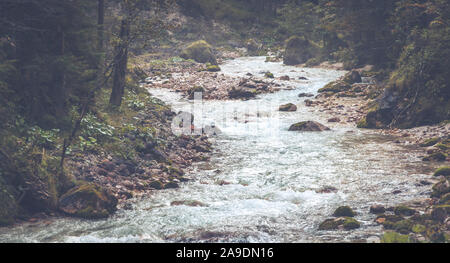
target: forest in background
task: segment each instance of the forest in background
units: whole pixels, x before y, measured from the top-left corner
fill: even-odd
[[[137,82],[146,76],[130,63],[135,55],[168,49],[172,56],[177,56],[178,48],[190,42],[205,38],[213,45],[231,49],[235,46],[245,46],[254,41],[261,45],[256,54],[264,56],[267,52],[284,49],[286,40],[296,35],[304,39],[307,47],[314,46],[314,52],[306,63],[312,66],[324,61],[343,62],[347,70],[373,64],[371,73],[386,88],[360,126],[368,128],[411,127],[448,121],[450,112],[450,73],[450,3],[445,0],[381,0],[290,1],[198,0],[161,1],[139,0],[80,1],[34,0],[0,0],[0,190],[0,224],[10,224],[17,217],[31,212],[56,210],[61,197],[79,184],[64,163],[66,156],[81,156],[87,151],[101,151],[114,149],[117,154],[133,160],[129,152],[139,154],[140,144],[155,141],[155,127],[135,128],[143,139],[138,142],[126,142],[122,121],[132,119],[144,103],[159,110],[161,106],[137,87]],[[184,14],[200,22],[198,29],[172,24],[164,18],[175,6]],[[226,32],[218,32],[223,38],[211,38],[208,32],[199,32],[213,22],[221,23],[231,28]]]

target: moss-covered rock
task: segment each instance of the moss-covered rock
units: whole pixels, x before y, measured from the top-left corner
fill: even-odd
[[[440,138],[433,138],[429,139],[420,144],[421,147],[429,147],[437,144],[440,140]]]
[[[433,175],[436,177],[442,176],[449,177],[450,175],[450,168],[449,166],[445,166],[443,167],[439,167],[441,168],[437,169]]]
[[[423,158],[423,161],[431,161],[442,162],[446,161],[446,160],[448,156],[446,153],[440,152],[435,152]]]
[[[355,229],[360,228],[361,224],[355,219],[353,218],[347,217],[344,223],[343,224],[344,229],[347,230],[351,230]]]
[[[421,224],[415,224],[412,228],[412,232],[417,233],[424,233],[426,230],[426,226],[425,226]]]
[[[213,50],[211,46],[206,41],[202,40],[191,43],[190,45],[189,45],[181,52],[180,57],[184,58],[185,59],[192,59],[200,63],[209,63],[213,65],[218,65],[216,58],[213,53]]]
[[[450,212],[450,205],[444,204],[445,205],[440,205],[434,206],[432,211],[431,216],[433,220],[442,222],[449,216]]]
[[[439,198],[444,195],[448,193],[450,193],[450,184],[448,180],[444,179],[434,185],[433,184],[431,197],[434,197]]]
[[[303,121],[305,122],[301,122],[291,125],[291,128],[290,126],[289,131],[327,131],[331,129],[317,122],[311,121]]]
[[[290,103],[288,104],[282,105],[279,107],[279,111],[289,112],[293,112],[297,111],[297,106],[294,104]]]
[[[333,218],[331,219],[327,219],[320,224],[318,229],[321,230],[337,230],[339,227],[340,226],[344,224],[345,220],[345,218]]]
[[[114,213],[117,209],[117,201],[116,197],[106,190],[92,183],[81,183],[81,184],[71,189],[60,198],[59,209],[66,214],[71,216],[89,219],[98,219],[105,218]]]
[[[286,65],[295,65],[302,64],[306,62],[313,57],[316,52],[316,47],[309,41],[304,37],[296,36],[293,36],[286,40],[285,54],[284,52],[283,63]]]
[[[266,72],[265,75],[266,78],[274,78],[274,74],[270,72]]]
[[[406,220],[397,221],[399,222],[394,223],[393,228],[395,231],[401,234],[407,234],[411,232],[414,224],[411,220],[404,219]]]
[[[381,243],[409,243],[409,239],[408,235],[404,235],[391,231],[389,231],[385,233],[381,239]]]
[[[234,87],[229,91],[228,95],[230,99],[243,99],[245,100],[256,97],[259,93],[256,89],[255,89],[240,87],[236,88]]]
[[[159,181],[155,180],[157,181],[153,181],[149,183],[149,187],[150,187],[154,189],[159,190],[163,189],[164,185]]]
[[[221,71],[221,68],[217,65],[207,65],[206,70],[206,71],[211,72],[217,72]]]
[[[399,216],[411,216],[415,214],[416,212],[415,210],[406,206],[402,206],[402,205],[394,208],[394,213]]]
[[[0,226],[4,226],[9,225],[13,223],[18,212],[18,204],[17,204],[15,195],[13,189],[4,183],[3,179],[0,175]]]
[[[363,128],[369,128],[369,126],[368,126],[366,117],[363,117],[362,119],[357,122],[357,128],[365,129]]]
[[[333,216],[340,217],[353,217],[357,214],[348,206],[340,206],[342,207],[338,207],[333,214]]]
[[[361,76],[359,72],[355,70],[352,70],[343,77],[342,80],[343,81],[351,85],[352,84],[357,83],[361,83],[362,81],[362,80]]]
[[[351,85],[345,82],[341,81],[334,81],[329,83],[322,88],[317,91],[320,93],[330,92],[335,93],[340,92],[347,91],[351,89]]]

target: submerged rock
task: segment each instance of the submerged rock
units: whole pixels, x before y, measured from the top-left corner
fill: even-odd
[[[300,122],[292,125],[289,129],[289,131],[326,131],[331,129],[317,122],[311,121],[303,121],[305,122]]]
[[[218,65],[216,58],[213,53],[212,47],[205,41],[204,40],[200,40],[192,43],[189,45],[181,52],[180,57],[181,57],[185,59],[192,59],[200,63],[209,63],[213,65]]]
[[[297,106],[295,104],[289,103],[288,104],[282,105],[279,107],[279,111],[289,112],[293,112],[297,111]]]
[[[114,213],[117,209],[117,198],[108,191],[92,183],[85,183],[71,189],[59,199],[59,209],[66,214],[71,216],[89,219],[96,219],[105,218]]]

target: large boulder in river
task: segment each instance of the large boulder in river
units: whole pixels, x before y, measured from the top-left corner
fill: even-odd
[[[326,131],[331,129],[317,122],[311,121],[305,121],[303,122],[297,123],[292,125],[289,129],[289,131]]]
[[[294,36],[286,40],[285,54],[284,52],[283,63],[286,65],[295,65],[302,64],[309,60],[309,59],[313,57],[315,48],[311,42],[304,37]]]
[[[73,188],[61,197],[59,203],[59,209],[66,214],[71,216],[89,219],[98,219],[105,218],[114,213],[117,209],[116,207],[118,202],[117,198],[113,194],[97,185],[90,183],[84,183]]]
[[[344,76],[342,80],[347,83],[351,85],[351,84],[360,83],[362,82],[362,78],[359,72],[355,70],[352,70],[352,71],[348,73]]]
[[[213,53],[213,50],[211,46],[205,41],[204,40],[200,40],[192,43],[185,48],[181,53],[180,56],[185,59],[192,59],[200,63],[209,63],[213,65],[218,65],[216,58]]]

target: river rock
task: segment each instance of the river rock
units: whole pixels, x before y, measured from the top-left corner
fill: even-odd
[[[66,214],[71,216],[89,219],[96,219],[105,218],[114,213],[118,209],[116,208],[118,200],[113,194],[97,185],[90,183],[85,183],[71,189],[60,198],[59,205],[59,209]]]
[[[354,218],[348,217],[340,217],[338,218],[328,219],[323,222],[319,225],[319,230],[336,230],[340,229],[351,230],[356,229],[360,227],[360,223],[356,220]]]
[[[370,213],[375,214],[381,214],[385,213],[386,210],[384,206],[380,205],[372,205],[370,208]]]
[[[337,80],[339,81],[334,81],[329,83],[322,88],[317,91],[320,93],[330,92],[335,93],[345,91],[351,89],[351,85],[343,81],[341,81]]]
[[[297,111],[297,106],[291,103],[287,103],[289,104],[282,105],[279,107],[279,111],[288,112],[293,112]]]
[[[317,122],[311,121],[303,121],[305,122],[300,122],[292,125],[289,129],[289,131],[326,131],[331,129]]]
[[[340,206],[342,207],[338,207],[333,214],[333,216],[340,217],[353,217],[357,214],[348,206]]]
[[[340,118],[336,117],[328,119],[328,122],[331,122],[329,123],[334,122],[340,122],[341,121]]]
[[[303,64],[313,56],[313,47],[311,43],[304,37],[298,36],[291,36],[286,42],[286,46],[284,55],[283,60],[284,65],[294,65]]]
[[[237,88],[233,87],[229,92],[228,95],[230,99],[248,99],[253,98],[258,94],[256,90],[255,89],[239,87]]]
[[[213,53],[212,47],[206,41],[202,40],[200,40],[192,43],[182,50],[180,57],[184,58],[185,59],[192,59],[200,63],[209,63],[213,65],[218,65],[216,58]]]
[[[285,81],[289,81],[290,79],[291,78],[287,75],[283,76],[282,77],[281,75],[280,80]]]
[[[314,94],[310,93],[301,93],[297,96],[301,98],[304,97],[314,97]]]
[[[348,73],[343,77],[343,81],[351,85],[351,84],[360,83],[362,82],[362,80],[361,76],[359,72],[355,70],[352,70],[352,71]]]

